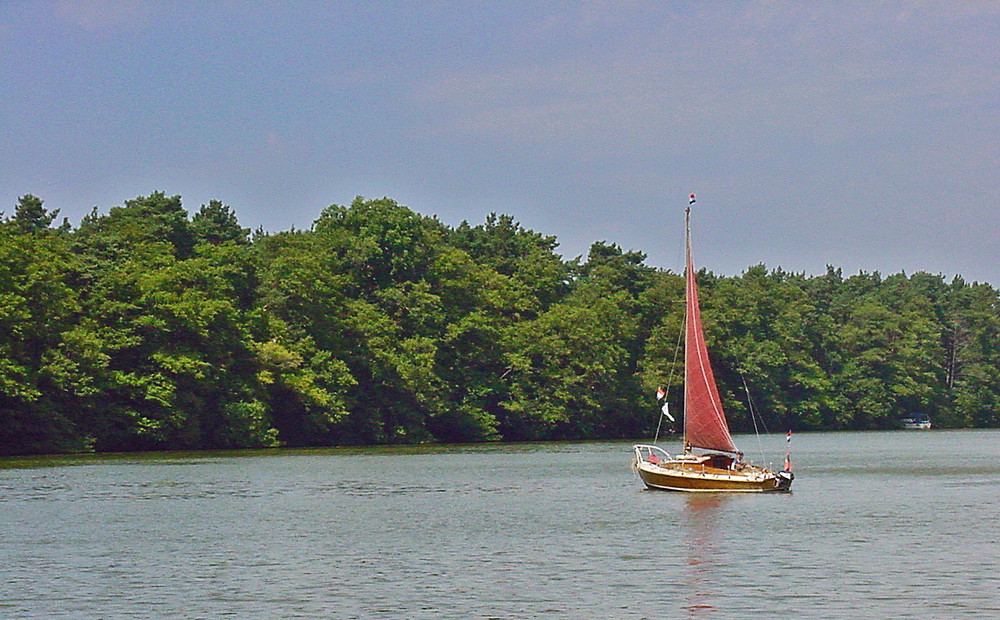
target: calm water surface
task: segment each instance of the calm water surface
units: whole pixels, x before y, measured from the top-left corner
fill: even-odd
[[[794,493],[777,495],[689,495],[644,490],[630,471],[628,443],[557,444],[356,451],[352,450],[0,460],[0,618],[689,618],[1000,618],[1000,431],[930,431],[882,433],[798,434],[793,440]],[[778,464],[783,459],[784,436],[763,437],[763,449]],[[757,450],[757,439],[737,438],[739,445]]]

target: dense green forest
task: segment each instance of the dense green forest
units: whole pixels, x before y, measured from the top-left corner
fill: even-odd
[[[655,389],[678,375],[676,351],[683,310],[681,275],[648,267],[644,255],[607,242],[595,242],[586,257],[564,261],[555,238],[525,229],[508,215],[491,215],[481,225],[450,226],[384,198],[325,208],[310,229],[269,234],[241,227],[232,208],[214,200],[190,216],[178,197],[155,192],[100,214],[96,208],[74,228],[32,195],[23,196],[0,224],[0,453],[182,449],[646,437],[658,422]],[[938,427],[1000,427],[1000,303],[992,286],[923,273],[844,275],[833,267],[819,277],[756,266],[735,278],[699,272],[704,319],[717,375],[734,431],[753,429],[746,393],[759,420],[769,430],[888,429],[907,413],[929,413]],[[669,398],[679,413],[681,394],[675,379]]]

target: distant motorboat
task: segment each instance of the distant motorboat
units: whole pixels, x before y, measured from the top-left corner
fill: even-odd
[[[903,418],[902,417],[899,421],[901,428],[909,430],[925,430],[931,428],[931,422],[929,418],[926,414],[918,414]]]

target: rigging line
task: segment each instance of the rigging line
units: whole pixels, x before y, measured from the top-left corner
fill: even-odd
[[[760,417],[760,422],[766,434],[768,432],[763,418],[756,413],[747,383],[741,369],[739,371],[746,395],[749,410],[754,429],[762,464],[766,462],[766,459],[761,440],[759,431],[757,427],[757,418]]]
[[[740,377],[746,396],[747,404],[754,430],[756,439],[762,462],[766,462],[766,457],[763,448],[759,430],[757,424],[758,418],[765,434],[769,434],[764,418],[759,414],[754,405],[742,366],[737,358],[735,368]],[[733,336],[729,326],[723,323],[723,326],[729,339],[732,340]]]
[[[674,355],[670,370],[663,400],[665,404],[669,402],[671,388],[673,384],[673,380],[676,370],[678,357],[681,349],[681,340],[685,334],[684,325],[684,321],[682,316],[681,328],[678,332],[678,338],[675,347]],[[654,443],[658,442],[660,432],[663,418],[665,415],[661,407],[656,433],[654,437]]]
[[[737,364],[737,372],[738,372],[745,391],[748,408],[754,428],[756,441],[757,441],[762,463],[766,462],[766,457],[764,452],[759,430],[757,426],[758,419],[763,429],[765,434],[769,434],[764,418],[758,411],[755,406],[744,374],[742,370],[741,365]]]
[[[660,417],[659,415],[658,420],[657,428],[655,433],[653,442],[654,444],[658,443],[658,438],[662,422],[664,416],[661,409]]]
[[[664,403],[669,402],[670,393],[677,364],[678,357],[681,349],[681,341],[686,330],[684,328],[685,321],[683,319],[681,323],[682,327],[678,332],[678,338],[675,347],[674,357],[671,365],[664,397],[663,399]],[[657,430],[653,443],[657,443],[664,414],[662,408],[658,420]]]

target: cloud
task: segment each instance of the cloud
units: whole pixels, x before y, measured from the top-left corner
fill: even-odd
[[[588,5],[584,19],[574,15],[559,27],[549,22],[533,36],[574,38],[574,50],[586,50],[571,57],[540,53],[527,62],[520,57],[486,66],[446,66],[410,92],[413,102],[435,112],[428,133],[468,134],[514,140],[543,138],[569,140],[586,133],[663,135],[655,126],[681,125],[694,132],[751,131],[763,137],[777,129],[809,136],[821,143],[832,143],[900,130],[895,120],[901,107],[926,107],[925,113],[950,108],[953,95],[990,98],[998,87],[997,61],[982,61],[984,28],[975,24],[982,15],[969,9],[953,12],[908,2],[895,11],[836,4],[811,8],[793,3],[756,3],[738,11],[730,5],[708,5],[694,14],[658,13],[644,16],[643,29],[620,29],[613,39],[590,41],[584,24],[613,17],[628,22],[621,8],[602,12],[600,3]]]
[[[64,21],[88,31],[103,31],[143,25],[147,23],[152,12],[153,4],[147,0],[63,0],[56,5],[56,15]]]

